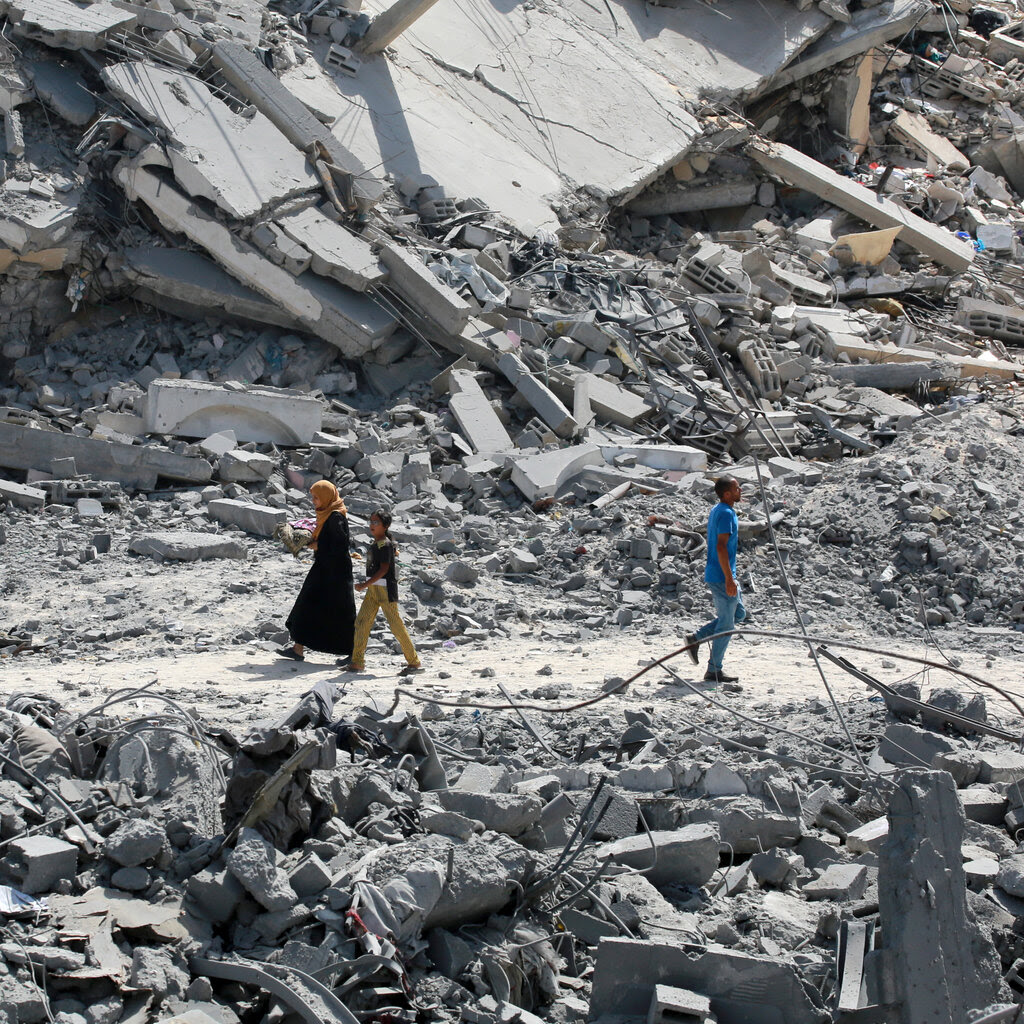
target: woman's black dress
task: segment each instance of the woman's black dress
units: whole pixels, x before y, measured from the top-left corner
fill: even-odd
[[[349,533],[347,517],[337,510],[329,516],[319,534],[313,562],[286,622],[293,642],[323,652],[338,655],[351,655],[353,646],[355,611],[352,564],[349,549]]]

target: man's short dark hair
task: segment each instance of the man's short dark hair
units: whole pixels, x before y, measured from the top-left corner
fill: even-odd
[[[737,483],[736,478],[729,476],[724,476],[716,479],[714,486],[715,493],[719,500],[723,499],[725,493],[733,487]]]

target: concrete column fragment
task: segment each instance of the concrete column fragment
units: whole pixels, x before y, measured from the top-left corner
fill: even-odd
[[[468,324],[472,308],[456,291],[436,277],[415,254],[391,241],[383,243],[380,252],[381,260],[390,273],[389,286],[418,313],[450,335],[459,335]]]
[[[1000,964],[991,939],[978,925],[968,906],[961,848],[964,832],[964,816],[951,775],[935,770],[907,770],[897,774],[888,812],[889,833],[879,852],[879,906],[886,946],[887,982],[894,1007],[891,1020],[904,1024],[925,1024],[967,1019],[968,1011],[996,1002],[1000,997]]]
[[[495,412],[472,372],[465,370],[455,370],[449,374],[451,393],[449,408],[467,439],[477,452],[487,454],[510,452],[515,448],[511,438]]]
[[[544,383],[532,374],[522,361],[513,353],[505,353],[498,360],[499,368],[509,381],[534,409],[545,423],[560,437],[567,438],[574,436],[578,431],[578,426],[572,414]]]
[[[361,52],[368,54],[380,53],[420,17],[433,7],[437,0],[397,0],[394,4],[375,18],[366,34],[360,42],[359,48]]]

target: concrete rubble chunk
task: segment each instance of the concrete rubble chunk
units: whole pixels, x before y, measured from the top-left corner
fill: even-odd
[[[311,269],[316,273],[331,278],[356,291],[363,291],[386,282],[389,272],[365,240],[327,217],[314,207],[308,207],[286,214],[278,215],[276,221],[288,236],[305,247],[312,255]]]
[[[288,512],[283,509],[277,509],[247,501],[224,498],[218,498],[209,502],[206,507],[208,516],[215,521],[237,527],[250,533],[265,537],[271,537],[279,525],[288,522]]]
[[[674,882],[686,885],[701,886],[711,878],[719,863],[719,833],[716,825],[685,825],[675,831],[655,831],[647,834],[628,837],[606,844],[599,848],[599,855],[610,857],[612,862],[645,870],[646,877],[655,885],[664,885]]]
[[[50,892],[59,881],[73,878],[77,869],[78,852],[76,846],[62,840],[48,836],[32,836],[14,840],[10,845],[7,858],[10,868],[18,877],[18,888],[22,891],[31,894]]]
[[[104,852],[108,857],[124,867],[136,867],[156,857],[165,846],[166,838],[164,830],[154,822],[146,819],[133,819],[123,823],[108,837],[104,845]]]
[[[185,531],[163,531],[151,533],[142,533],[131,538],[128,547],[132,553],[170,561],[194,561],[216,558],[246,559],[247,553],[245,545],[236,540],[211,534]]]
[[[536,797],[494,792],[484,793],[455,789],[439,790],[437,796],[444,809],[482,822],[486,829],[512,836],[520,835],[539,822],[543,803]]]
[[[753,1019],[767,1011],[781,1024],[824,1024],[829,1016],[817,992],[803,983],[792,964],[731,950],[707,948],[696,955],[681,942],[658,942],[610,937],[599,944],[590,1004],[591,1019],[613,1014],[638,1016],[648,1013],[653,987],[657,985],[670,985],[706,996],[714,1013],[723,1021]]]
[[[287,874],[276,865],[273,848],[256,832],[250,829],[243,829],[235,846],[226,861],[226,868],[249,894],[269,911],[287,910],[297,902],[297,896],[289,881]]]

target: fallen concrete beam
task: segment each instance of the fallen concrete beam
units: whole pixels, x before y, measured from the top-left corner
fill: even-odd
[[[389,286],[420,315],[449,335],[459,335],[467,326],[473,307],[452,288],[443,282],[427,268],[417,255],[391,241],[382,243],[379,257],[390,273]]]
[[[845,335],[833,337],[834,354],[844,353],[852,359],[863,359],[876,364],[908,363],[932,366],[938,357],[945,366],[953,368],[954,374],[962,377],[1011,379],[1021,370],[1021,366],[986,353],[975,356],[963,356],[943,354],[940,358],[935,351],[921,348],[902,348],[892,343],[875,343]]]
[[[560,437],[569,438],[575,435],[579,429],[571,413],[543,382],[533,375],[519,357],[511,353],[505,353],[498,360],[499,368],[509,381],[538,414],[543,421]]]
[[[147,432],[188,437],[205,438],[220,431],[232,430],[239,442],[268,442],[287,445],[308,444],[316,432],[321,430],[323,408],[319,400],[302,393],[261,386],[223,385],[204,381],[156,379],[148,387],[144,420]]]
[[[295,147],[307,155],[313,147],[321,147],[336,167],[350,175],[353,198],[361,208],[368,208],[378,201],[383,192],[383,184],[369,174],[362,162],[335,137],[326,126],[319,122],[301,102],[296,99],[256,54],[246,47],[233,42],[220,41],[211,48],[212,61],[232,86],[272,122]]]
[[[44,490],[10,481],[0,479],[0,500],[15,506],[25,508],[42,508],[46,502],[47,494]]]
[[[73,458],[78,472],[94,479],[117,481],[126,486],[148,489],[154,489],[159,477],[189,483],[205,483],[212,478],[212,467],[206,460],[183,456],[151,446],[121,444],[54,431],[42,430],[0,422],[0,466],[16,470],[45,469],[54,458]]]
[[[257,291],[280,304],[300,321],[308,331],[338,347],[344,355],[353,358],[364,355],[396,329],[397,321],[366,297],[344,289],[336,283],[307,272],[299,278],[276,266],[214,218],[206,214],[187,197],[149,168],[124,161],[116,168],[115,177],[130,199],[144,202],[168,229],[186,236],[204,249],[234,276]]]
[[[958,239],[949,231],[933,224],[876,194],[864,186],[840,175],[816,160],[786,145],[757,139],[746,146],[745,151],[766,170],[789,184],[802,188],[840,207],[878,228],[901,227],[900,240],[957,272],[967,269],[973,261],[974,251],[971,245]]]
[[[670,191],[641,197],[630,202],[627,207],[629,213],[636,216],[647,216],[708,210],[751,205],[755,200],[758,186],[757,182],[738,181]]]

